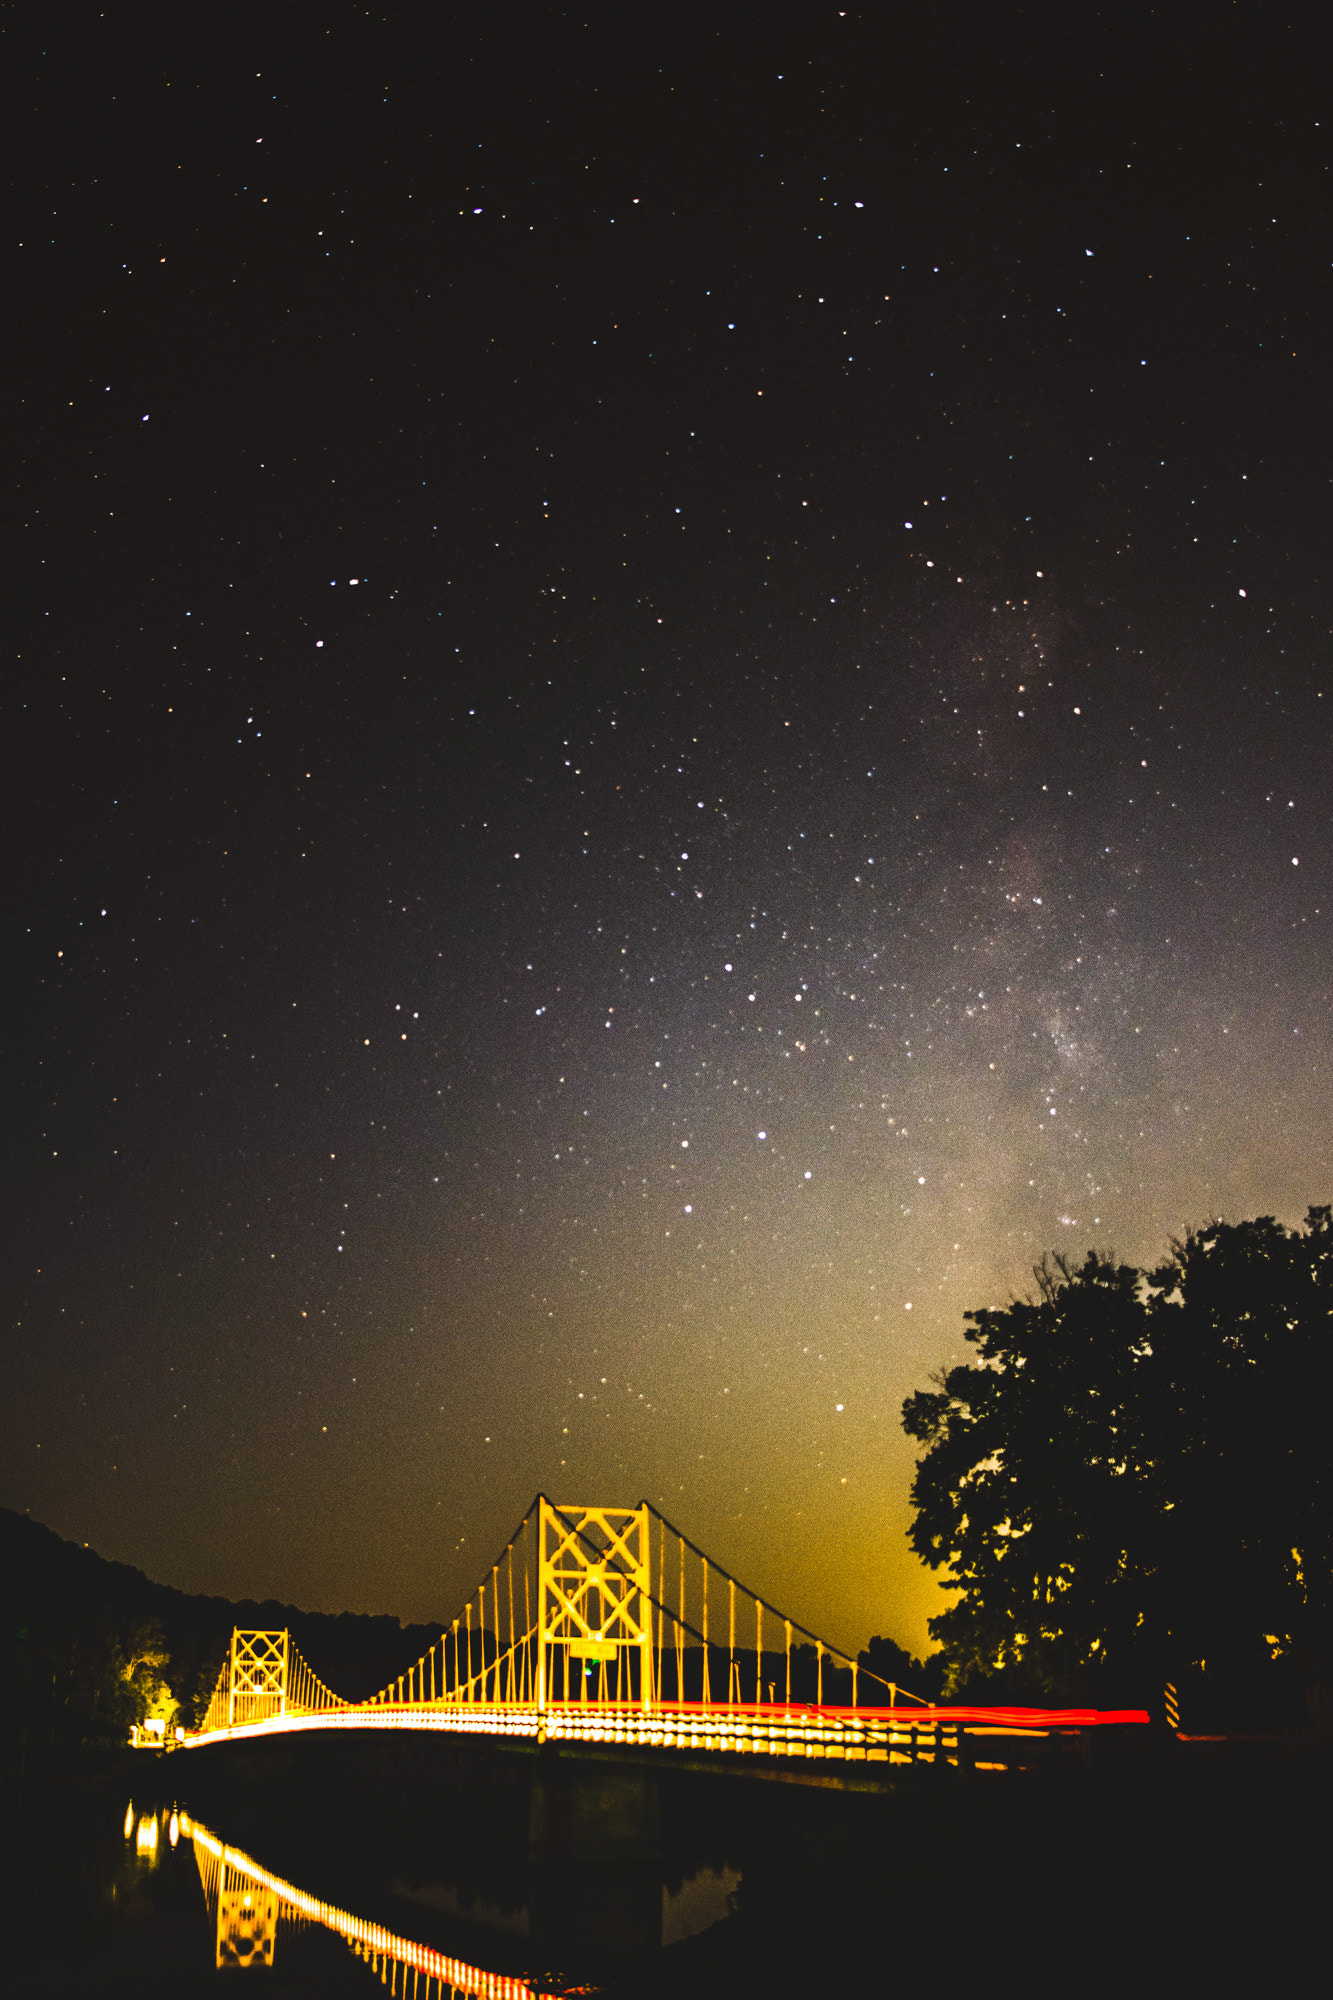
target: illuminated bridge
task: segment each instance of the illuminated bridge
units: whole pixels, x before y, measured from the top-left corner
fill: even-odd
[[[409,1729],[631,1746],[683,1753],[892,1762],[922,1759],[977,1764],[982,1739],[1148,1722],[1147,1711],[936,1706],[875,1676],[734,1579],[645,1501],[635,1508],[554,1504],[540,1495],[462,1612],[414,1666],[367,1701],[349,1703],[327,1687],[300,1655],[287,1631],[236,1631],[201,1728],[185,1739],[185,1748],[294,1731]]]

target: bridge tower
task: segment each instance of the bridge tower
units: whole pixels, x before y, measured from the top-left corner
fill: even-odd
[[[539,1539],[537,1704],[540,1709],[559,1694],[571,1699],[571,1662],[579,1662],[578,1684],[582,1696],[591,1673],[596,1670],[594,1698],[611,1698],[650,1708],[654,1698],[648,1507],[556,1506],[543,1497],[539,1503]]]
[[[234,1628],[229,1661],[229,1689],[227,1726],[256,1722],[287,1714],[289,1635],[287,1631],[244,1631]]]
[[[221,1969],[248,1969],[259,1966],[273,1967],[280,1899],[277,1892],[230,1868],[224,1858],[221,1869],[216,1928],[216,1968]]]

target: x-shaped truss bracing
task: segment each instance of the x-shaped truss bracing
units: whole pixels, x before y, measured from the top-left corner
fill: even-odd
[[[229,1674],[229,1724],[255,1721],[286,1713],[289,1640],[287,1631],[245,1631],[233,1630]]]
[[[564,1648],[569,1659],[623,1664],[627,1670],[636,1650],[639,1656],[639,1699],[645,1708],[651,1706],[653,1694],[648,1507],[555,1506],[544,1498],[539,1502],[538,1705],[543,1707],[551,1691],[549,1681],[553,1649]]]

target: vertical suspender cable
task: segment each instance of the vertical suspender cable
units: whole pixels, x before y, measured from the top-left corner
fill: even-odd
[[[524,1585],[525,1607],[525,1627],[528,1632],[532,1633],[529,1548],[527,1537],[528,1525],[525,1521],[524,1528],[524,1550],[525,1568]],[[526,1691],[524,1699],[532,1700],[532,1656],[530,1644],[525,1646],[524,1662],[526,1681]]]
[[[792,1628],[790,1620],[785,1620],[786,1683],[785,1700],[789,1709],[791,1702],[791,1650]]]
[[[729,1705],[734,1701],[739,1701],[739,1688],[737,1682],[737,1667],[735,1649],[735,1579],[729,1579],[729,1663],[727,1700]]]
[[[756,1709],[760,1705],[762,1686],[763,1659],[762,1644],[762,1600],[756,1598],[756,1672],[755,1703]]]
[[[516,1696],[515,1679],[517,1664],[515,1651],[517,1640],[515,1621],[513,1575],[514,1548],[511,1542],[508,1552],[508,1592],[509,1614],[509,1667],[507,1681],[507,1699],[512,1706]]]
[[[483,1655],[483,1699],[499,1701],[501,1619],[498,1565],[493,1568],[492,1603],[492,1617],[494,1629],[494,1642],[492,1652],[492,1663],[489,1672],[485,1671]],[[483,1632],[483,1649],[485,1645],[485,1636]]]
[[[685,1629],[684,1623],[685,1609],[685,1542],[681,1535],[679,1553],[679,1584],[677,1628],[677,1680],[678,1700],[682,1705],[685,1701],[684,1678],[684,1651]]]
[[[708,1600],[708,1567],[707,1558],[702,1558],[702,1625],[703,1659],[702,1698],[705,1705],[711,1705],[711,1693],[709,1649]]]
[[[662,1685],[665,1679],[664,1630],[664,1572],[665,1526],[659,1522],[659,1563],[658,1612],[657,1668],[659,1684],[659,1701],[665,1697]]]

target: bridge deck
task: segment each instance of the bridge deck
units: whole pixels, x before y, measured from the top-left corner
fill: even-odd
[[[1146,1710],[1118,1710],[955,1707],[852,1710],[781,1704],[740,1707],[719,1704],[652,1707],[581,1702],[534,1705],[444,1702],[359,1705],[317,1712],[287,1712],[186,1737],[183,1747],[314,1730],[405,1730],[524,1737],[538,1742],[577,1741],[709,1753],[888,1761],[926,1747],[959,1750],[959,1736],[1078,1731],[1107,1725],[1147,1723]]]

